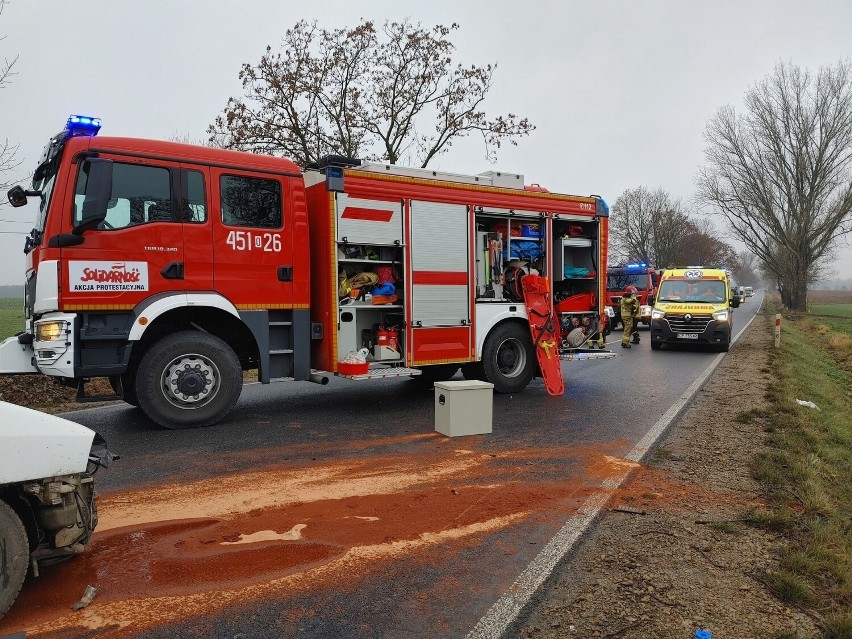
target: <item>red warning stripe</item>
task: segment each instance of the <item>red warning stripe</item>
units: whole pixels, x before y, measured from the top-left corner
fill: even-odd
[[[464,285],[468,283],[468,272],[451,272],[429,271],[413,271],[413,284],[420,285]]]
[[[358,207],[352,207],[346,206],[340,218],[380,222],[389,222],[392,218],[394,211],[385,209],[374,209]]]

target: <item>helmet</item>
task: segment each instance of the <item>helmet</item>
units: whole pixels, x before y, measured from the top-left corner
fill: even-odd
[[[631,285],[625,289],[625,291],[628,295],[632,295],[637,293],[637,289],[635,286]]]

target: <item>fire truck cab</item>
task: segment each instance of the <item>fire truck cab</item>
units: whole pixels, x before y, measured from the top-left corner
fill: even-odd
[[[634,286],[637,290],[637,295],[640,305],[640,314],[639,323],[650,326],[652,309],[657,286],[659,282],[659,271],[644,263],[632,263],[619,266],[612,266],[607,269],[606,303],[612,310],[610,321],[612,329],[616,328],[621,321],[621,300],[628,286]]]
[[[79,387],[88,377],[108,377],[118,395],[165,428],[211,425],[223,418],[239,399],[244,370],[257,369],[260,382],[299,380],[326,383],[332,374],[357,380],[410,375],[433,381],[451,378],[461,368],[465,377],[492,382],[497,392],[520,392],[539,371],[520,280],[531,272],[547,277],[552,323],[560,328],[559,357],[572,358],[602,327],[608,208],[599,196],[572,196],[525,189],[522,175],[491,172],[469,176],[331,157],[303,170],[287,159],[170,142],[96,136],[100,122],[73,115],[64,130],[50,140],[34,176],[32,190],[10,189],[9,201],[18,207],[34,196],[40,200],[35,227],[26,241],[25,330],[0,344],[0,373],[43,373]],[[355,367],[345,361],[361,351]]]

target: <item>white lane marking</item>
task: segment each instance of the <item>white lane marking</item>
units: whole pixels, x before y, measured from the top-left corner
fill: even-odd
[[[503,596],[498,599],[467,635],[467,639],[497,639],[504,636],[521,611],[555,567],[570,551],[595,520],[610,498],[614,491],[622,485],[635,467],[631,466],[611,476],[602,483],[602,489],[592,494],[579,509],[577,515],[569,519],[516,579]],[[699,376],[661,417],[624,458],[638,463],[684,409],[686,405],[704,384],[724,357],[725,353],[719,353]],[[756,312],[731,341],[736,341],[756,317]]]

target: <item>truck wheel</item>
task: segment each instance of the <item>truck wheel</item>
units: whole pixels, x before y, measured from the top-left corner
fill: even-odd
[[[29,567],[29,549],[27,537],[23,524],[15,512],[4,502],[0,499],[0,618],[2,618],[14,601],[20,591]]]
[[[496,327],[488,336],[484,344],[481,363],[485,381],[494,384],[494,390],[499,393],[514,393],[522,390],[530,383],[537,366],[529,329],[517,323],[508,323]]]
[[[149,418],[165,428],[174,429],[209,426],[221,420],[236,404],[242,389],[242,373],[239,361],[233,350],[221,339],[208,333],[197,331],[184,331],[167,336],[154,344],[142,359],[137,370],[135,388],[140,407]]]
[[[441,364],[435,365],[425,366],[419,369],[422,371],[421,375],[412,378],[424,384],[432,384],[436,382],[446,381],[454,377],[460,368],[460,364]]]

